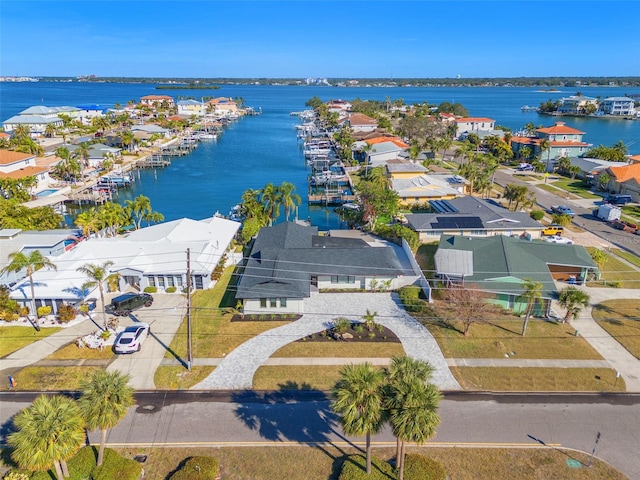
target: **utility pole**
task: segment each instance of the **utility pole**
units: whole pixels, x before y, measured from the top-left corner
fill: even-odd
[[[187,269],[186,273],[187,277],[186,281],[187,285],[187,366],[188,370],[191,370],[192,364],[192,342],[191,319],[191,299],[190,295],[191,287],[191,281],[190,258],[190,249],[188,248],[186,253],[187,255]]]

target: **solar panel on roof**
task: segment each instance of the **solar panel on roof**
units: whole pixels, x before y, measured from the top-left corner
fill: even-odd
[[[435,209],[437,213],[457,213],[458,209],[453,206],[449,201],[445,200],[430,200],[430,205]]]
[[[485,227],[479,217],[445,216],[437,217],[438,221],[431,224],[432,228],[437,229],[467,228],[470,229],[481,229]]]

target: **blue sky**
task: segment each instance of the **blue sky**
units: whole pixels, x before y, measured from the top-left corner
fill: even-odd
[[[492,1],[473,0],[423,1],[329,0],[250,1],[238,0],[214,1],[76,0],[0,0],[0,75],[70,76],[94,74],[100,76],[189,77],[313,77],[348,78],[380,77],[389,78],[430,77],[601,76],[640,76],[640,36],[630,20],[638,18],[640,3],[635,0],[617,1]]]

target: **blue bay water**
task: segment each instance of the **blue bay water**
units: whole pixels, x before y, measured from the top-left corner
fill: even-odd
[[[277,184],[286,181],[293,183],[303,200],[299,210],[299,218],[310,217],[313,223],[322,229],[339,227],[338,219],[332,210],[308,207],[306,203],[307,185],[307,170],[294,128],[297,118],[290,116],[290,112],[304,110],[306,101],[315,96],[325,101],[340,98],[350,100],[357,98],[365,100],[403,99],[406,104],[421,103],[459,102],[467,108],[470,115],[494,118],[496,123],[516,130],[531,122],[537,125],[551,125],[556,119],[531,112],[521,112],[520,107],[575,94],[576,89],[564,89],[558,92],[543,92],[532,88],[510,87],[353,87],[225,85],[218,90],[177,90],[159,91],[149,84],[85,83],[38,82],[34,83],[0,83],[0,119],[4,120],[33,105],[49,106],[98,104],[110,107],[117,103],[124,104],[145,95],[162,93],[174,96],[212,96],[243,97],[247,105],[261,110],[263,115],[243,118],[229,126],[217,141],[201,142],[191,155],[174,158],[170,168],[138,171],[139,179],[131,189],[120,191],[116,200],[123,201],[142,193],[150,198],[154,209],[164,214],[167,220],[185,217],[204,218],[218,211],[224,215],[239,201],[243,191],[249,188],[260,188],[269,182]],[[628,145],[631,153],[640,153],[640,121],[564,118],[567,124],[586,132],[584,140],[595,145],[611,145],[621,140]],[[582,93],[593,97],[622,96],[628,94],[640,93],[640,89],[596,87],[582,87]]]

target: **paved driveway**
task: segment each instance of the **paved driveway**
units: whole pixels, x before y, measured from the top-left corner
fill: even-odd
[[[186,298],[178,294],[154,294],[154,304],[148,308],[142,308],[135,311],[128,318],[120,317],[120,326],[126,326],[133,325],[136,321],[150,323],[152,332],[143,345],[141,351],[127,355],[117,355],[115,360],[108,367],[109,371],[118,370],[131,375],[130,385],[137,390],[155,389],[154,378],[155,371],[160,365],[178,328],[186,314]]]
[[[192,389],[248,389],[252,388],[254,374],[277,350],[291,342],[328,328],[332,319],[342,315],[353,320],[359,320],[365,314],[367,309],[378,314],[376,321],[393,331],[401,341],[407,355],[430,362],[435,368],[433,380],[441,389],[450,390],[461,389],[451,372],[435,340],[426,328],[406,313],[397,303],[397,296],[389,293],[323,293],[314,295],[305,301],[305,313],[301,319],[286,325],[270,330],[251,339],[238,347],[224,358],[213,372]]]

